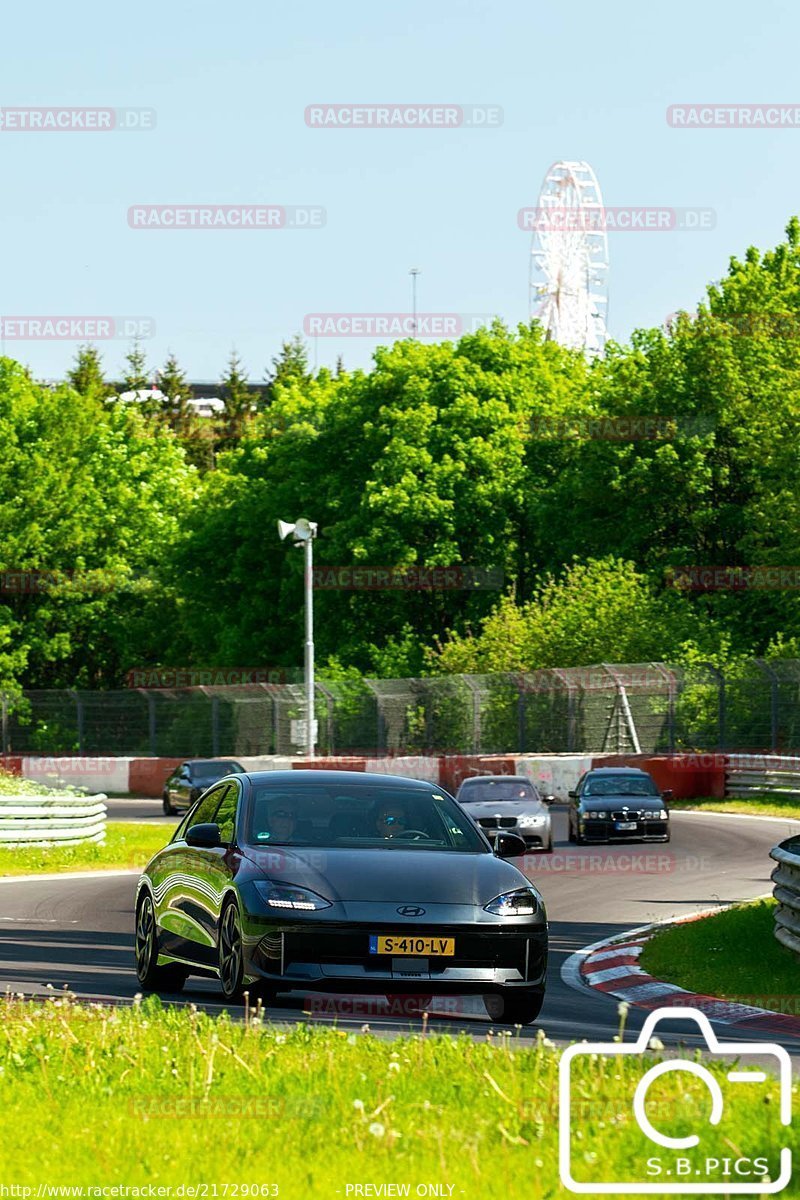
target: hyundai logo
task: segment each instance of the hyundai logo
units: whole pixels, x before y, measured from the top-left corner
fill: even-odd
[[[397,911],[399,915],[411,917],[417,917],[425,914],[426,910],[425,908],[417,905],[405,905],[397,908]]]

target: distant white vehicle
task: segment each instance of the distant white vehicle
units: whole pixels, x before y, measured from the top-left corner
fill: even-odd
[[[527,848],[548,853],[553,849],[552,820],[547,806],[553,802],[554,796],[542,796],[526,776],[477,776],[464,779],[455,797],[491,840],[501,833],[513,833],[524,839]]]
[[[209,418],[221,415],[224,411],[225,406],[223,400],[217,397],[193,398],[188,399],[188,406],[197,416]],[[120,394],[119,399],[124,402],[141,403],[152,401],[163,401],[167,397],[156,386],[146,389],[131,390]]]

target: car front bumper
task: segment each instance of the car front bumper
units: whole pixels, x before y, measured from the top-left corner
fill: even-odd
[[[258,918],[250,918],[245,943],[247,976],[281,988],[365,993],[414,992],[423,984],[428,991],[478,993],[497,987],[543,988],[546,974],[548,937],[545,925],[502,928],[483,925],[421,926],[403,930],[397,923],[360,925],[304,922],[279,927],[272,921],[260,931]],[[402,934],[455,938],[455,956],[418,959],[369,954],[369,935]]]

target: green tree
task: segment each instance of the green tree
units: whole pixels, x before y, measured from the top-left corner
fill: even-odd
[[[6,573],[0,613],[0,683],[6,662],[2,638],[10,631],[17,661],[10,664],[13,673],[29,687],[68,686],[98,687],[118,685],[126,669],[180,647],[180,632],[168,569],[161,575],[194,494],[195,478],[174,438],[152,439],[140,413],[131,404],[104,407],[100,399],[65,386],[53,390],[36,385],[22,368],[6,359],[0,361],[0,560],[0,570]]]
[[[126,368],[123,374],[123,390],[136,392],[147,389],[150,383],[150,375],[147,367],[146,354],[140,340],[135,339],[125,357]]]
[[[223,444],[232,444],[240,440],[252,417],[255,403],[255,396],[248,383],[241,359],[233,350],[229,358],[226,371],[221,381],[222,398],[225,406]]]
[[[102,367],[102,358],[97,348],[88,344],[79,347],[73,364],[67,373],[67,377],[73,388],[83,396],[99,399],[104,399],[111,393],[111,389],[105,380]]]

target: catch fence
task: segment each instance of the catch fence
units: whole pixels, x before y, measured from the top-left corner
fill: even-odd
[[[657,753],[726,751],[800,753],[800,660],[752,660],[724,671],[711,665],[615,664],[514,673],[378,680],[316,681],[315,704],[320,754],[365,755],[472,753]],[[131,688],[115,691],[42,690],[1,697],[2,747],[5,754],[73,754],[189,756],[296,754],[304,748],[304,692],[302,684],[256,684],[175,688]]]

